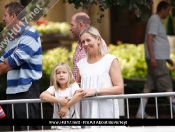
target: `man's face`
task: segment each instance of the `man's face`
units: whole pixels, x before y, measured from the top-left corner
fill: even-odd
[[[7,29],[11,29],[13,26],[12,27],[13,23],[12,25],[13,22],[12,22],[14,19],[14,15],[13,13],[10,17],[10,14],[8,12],[8,8],[5,8],[4,12],[3,21],[5,24],[7,28]]]
[[[168,16],[171,9],[171,7],[169,5],[168,8],[164,9],[163,10],[163,19],[164,19]]]
[[[71,20],[71,26],[70,30],[74,38],[79,38],[79,35],[81,30],[79,26],[79,23],[75,22],[75,16],[73,16]]]

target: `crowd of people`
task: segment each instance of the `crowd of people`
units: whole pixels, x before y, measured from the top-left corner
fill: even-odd
[[[7,73],[7,87],[6,92],[8,100],[15,99],[29,99],[40,98],[45,101],[50,102],[53,106],[53,119],[92,118],[115,118],[119,119],[119,108],[117,99],[87,100],[82,100],[83,98],[91,96],[110,95],[114,95],[123,94],[124,90],[124,84],[120,67],[120,63],[117,57],[109,53],[107,46],[100,34],[97,28],[91,25],[91,20],[87,13],[80,12],[73,15],[70,22],[71,26],[70,30],[74,38],[77,38],[77,44],[73,59],[73,71],[67,63],[63,62],[58,62],[53,69],[50,78],[50,87],[40,94],[38,81],[42,76],[42,50],[40,38],[38,32],[23,21],[21,22],[20,17],[17,15],[25,8],[19,2],[11,2],[5,6],[3,20],[6,24],[6,28],[10,30],[14,28],[18,25],[20,28],[19,32],[15,32],[10,38],[4,53],[0,58],[0,74]],[[171,66],[175,66],[170,58],[170,47],[162,21],[164,19],[168,16],[170,9],[170,3],[163,1],[158,4],[156,13],[152,15],[148,21],[144,45],[145,45],[145,55],[147,66],[148,66],[146,83],[143,92],[146,93],[150,93],[153,88],[162,91],[172,92],[173,88],[172,83],[168,69],[165,62],[170,62]],[[27,119],[26,104],[14,104],[14,119]],[[143,106],[140,104],[136,117],[140,118],[143,116],[145,118],[155,118],[148,115],[145,111],[148,98],[143,98]],[[37,108],[38,110],[38,103],[29,103],[28,109],[29,115],[29,119],[34,119],[38,118]],[[80,128],[80,126],[52,126],[51,129],[65,129]],[[7,110],[7,118],[12,120],[12,115],[11,106],[8,105]],[[27,130],[27,126],[15,126],[15,130]],[[29,126],[31,130],[37,130],[37,126]],[[175,100],[173,97],[173,109],[175,112]],[[12,125],[10,129],[12,131]]]

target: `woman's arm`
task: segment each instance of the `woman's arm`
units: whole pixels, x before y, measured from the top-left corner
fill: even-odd
[[[114,60],[111,65],[110,70],[110,74],[111,80],[113,84],[113,85],[114,86],[109,89],[105,89],[104,87],[104,91],[101,92],[102,95],[105,94],[103,95],[108,94],[122,94],[124,91],[124,84],[122,75],[120,67],[118,60],[119,59],[114,59]]]
[[[79,85],[81,82],[81,77],[79,73],[79,70],[77,68],[77,76],[76,81]]]
[[[68,97],[58,98],[54,96],[49,92],[47,91],[45,91],[40,94],[40,99],[41,99],[47,102],[59,103],[63,106],[65,106],[67,104],[68,100],[66,98]]]
[[[84,96],[93,96],[97,94],[100,95],[111,95],[122,94],[124,90],[124,87],[122,75],[118,60],[116,59],[114,59],[111,65],[109,73],[111,78],[111,80],[113,84],[113,86],[108,88],[100,88],[99,91],[96,91],[96,89],[85,89],[85,91],[86,95]]]

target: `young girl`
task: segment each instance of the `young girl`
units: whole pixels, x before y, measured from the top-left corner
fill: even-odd
[[[80,89],[78,84],[76,83],[71,71],[70,67],[65,63],[58,63],[53,69],[50,79],[50,87],[45,91],[41,93],[40,98],[45,101],[54,103],[53,116],[54,120],[56,118],[65,118],[69,119],[76,118],[80,118],[80,108],[79,103],[76,103],[81,100],[83,96],[83,91],[81,90]],[[80,128],[80,126],[53,126],[50,128],[55,129],[63,129]],[[71,98],[72,99],[68,101],[67,98]]]

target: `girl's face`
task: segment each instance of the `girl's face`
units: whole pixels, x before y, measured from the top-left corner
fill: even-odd
[[[81,35],[81,42],[86,53],[87,52],[89,54],[96,52],[97,54],[98,50],[98,47],[100,43],[100,39],[98,38],[96,38],[92,37],[89,33],[85,33]]]
[[[60,84],[61,88],[66,88],[67,87],[67,83],[69,79],[69,74],[65,66],[61,66],[57,68],[56,73],[56,79],[59,84]]]

